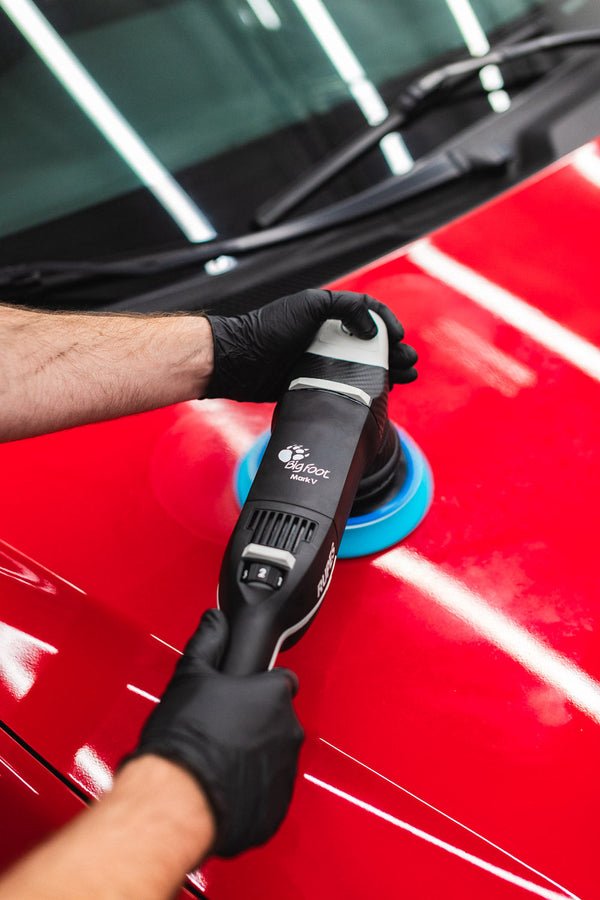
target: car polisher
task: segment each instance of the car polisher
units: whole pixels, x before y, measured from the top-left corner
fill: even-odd
[[[231,674],[246,675],[273,667],[279,650],[292,645],[303,634],[319,608],[329,586],[346,524],[357,529],[359,550],[344,555],[359,555],[396,542],[418,524],[430,504],[432,489],[431,473],[418,448],[388,420],[388,334],[381,317],[371,311],[378,333],[368,341],[349,334],[339,320],[327,320],[295,368],[288,388],[274,410],[271,436],[264,437],[243,462],[238,473],[238,491],[245,502],[226,549],[220,573],[218,601],[230,624],[230,639],[221,669]],[[412,526],[398,525],[398,511],[406,509],[409,494],[412,502]]]

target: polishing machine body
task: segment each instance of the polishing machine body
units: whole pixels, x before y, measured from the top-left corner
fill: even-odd
[[[321,328],[292,375],[289,387],[275,409],[271,437],[224,556],[219,583],[219,604],[230,622],[230,641],[223,668],[232,674],[246,674],[271,667],[281,647],[292,644],[304,631],[318,609],[329,586],[341,539],[362,475],[375,458],[387,427],[388,371],[388,340],[386,327],[377,314],[370,313],[377,324],[377,334],[368,342],[348,334],[339,320],[328,320]]]

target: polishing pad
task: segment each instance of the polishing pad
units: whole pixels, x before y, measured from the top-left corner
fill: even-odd
[[[397,493],[379,508],[365,515],[348,518],[338,554],[338,558],[349,558],[377,553],[399,542],[417,527],[423,519],[431,505],[433,494],[433,478],[431,469],[423,453],[411,437],[403,430],[394,425],[397,430],[407,466],[406,478]],[[235,475],[235,490],[241,507],[245,501],[270,437],[270,432],[265,432],[256,441],[238,464]]]

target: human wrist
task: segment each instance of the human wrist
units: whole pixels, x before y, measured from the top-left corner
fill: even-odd
[[[185,391],[188,395],[185,399],[195,399],[204,397],[213,372],[214,362],[214,355],[212,331],[208,320],[205,316],[191,315],[174,316],[171,320],[171,327],[177,340],[180,353],[180,367],[186,383]]]
[[[172,845],[172,861],[184,872],[191,870],[208,854],[216,839],[216,825],[214,813],[206,795],[197,779],[180,764],[151,753],[130,759],[124,764],[116,777],[111,793],[107,799],[115,810],[121,805],[125,811],[135,808],[136,818],[144,824],[152,841],[162,834]],[[172,835],[176,835],[176,840],[171,840]]]

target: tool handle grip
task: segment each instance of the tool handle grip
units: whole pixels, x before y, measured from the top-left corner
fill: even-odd
[[[252,611],[242,610],[230,624],[230,630],[229,641],[220,668],[225,674],[244,676],[268,670],[274,657],[280,636],[269,616],[264,614],[252,615]]]

